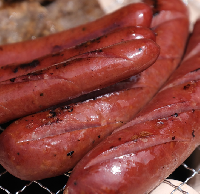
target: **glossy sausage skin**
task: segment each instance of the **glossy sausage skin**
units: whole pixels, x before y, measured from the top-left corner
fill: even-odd
[[[67,104],[59,108],[49,110],[22,118],[12,123],[0,136],[0,142],[2,142],[0,152],[0,162],[8,172],[21,179],[26,180],[37,180],[52,177],[63,174],[73,168],[78,161],[91,149],[106,137],[111,134],[112,131],[132,119],[134,113],[133,108],[140,105],[140,101],[135,106],[135,99],[131,96],[137,89],[134,87],[135,79],[128,79],[101,90],[95,91],[83,97],[86,99],[83,103]],[[146,34],[146,30],[145,33],[137,36],[141,38]],[[80,98],[72,100],[75,101],[80,101]],[[151,38],[155,41],[155,35]],[[119,112],[118,110],[124,110]]]
[[[141,39],[137,40],[132,40],[124,42],[102,49],[80,55],[73,59],[51,67],[47,69],[20,77],[13,80],[8,80],[0,83],[0,123],[1,123],[33,113],[37,112],[76,97],[107,86],[114,84],[142,71],[151,65],[157,58],[159,54],[159,46],[153,41],[149,39]]]
[[[172,111],[168,112],[161,108],[164,102],[168,103],[165,108],[171,109],[170,99],[181,99],[185,94],[184,83],[175,97],[171,89],[167,91],[159,98],[159,92],[150,103],[145,106],[136,118],[116,130],[87,154],[83,158],[77,165],[72,172],[71,176],[66,186],[64,194],[87,193],[124,193],[128,194],[136,193],[141,194],[148,193],[154,188],[178,166],[184,161],[195,148],[199,140],[199,132],[193,131],[198,125],[198,119],[199,111],[193,111],[191,107],[183,113],[176,115],[177,105]],[[166,23],[163,18],[163,24],[161,21],[164,14],[161,10],[155,17],[156,22],[153,20],[152,24],[158,23],[158,26],[153,26],[158,35],[156,39],[161,48],[161,52],[159,57],[155,64],[140,74],[150,71],[154,67],[154,78],[146,75],[145,80],[152,80],[152,85],[162,80],[165,71],[171,73],[174,71],[181,60],[188,33],[188,21],[187,14],[182,13],[180,14],[172,9],[171,14],[175,16],[175,20],[170,20],[166,16]],[[195,125],[191,125],[190,119],[193,119]],[[161,4],[168,1],[157,1]],[[161,113],[167,113],[163,118]],[[179,5],[182,1],[177,1]],[[161,102],[158,107],[157,102]],[[145,113],[147,109],[149,114]],[[199,95],[198,91],[195,95]],[[147,108],[151,105],[151,109]],[[157,110],[158,114],[154,114]],[[166,39],[167,35],[170,38]],[[156,115],[155,118],[151,115]],[[184,5],[182,5],[184,11]],[[178,34],[177,30],[180,30]]]
[[[140,39],[144,38],[151,39],[155,41],[155,36],[154,32],[149,29],[149,28],[136,26],[132,26],[130,27],[126,27],[118,29],[115,30],[109,33],[95,39],[91,40],[88,41],[70,48],[62,50],[62,51],[39,58],[35,59],[31,61],[27,61],[26,63],[18,64],[14,64],[8,65],[1,67],[0,74],[0,81],[2,81],[10,79],[36,71],[44,69],[48,67],[65,61],[72,57],[94,50],[98,49],[118,43],[124,41],[135,39]]]
[[[132,119],[134,113],[133,109],[141,104],[135,105],[135,101],[131,94],[138,89],[130,87],[134,84],[128,82],[122,82],[115,85],[116,90],[120,88],[120,91],[117,91],[85,101],[81,103],[67,105],[56,109],[53,109],[25,117],[18,120],[9,125],[0,136],[0,164],[11,174],[23,180],[36,180],[58,176],[72,169],[81,158],[90,150],[99,143],[113,131]]]
[[[77,193],[107,193],[111,194],[120,193],[130,194],[134,193],[143,194],[148,193],[152,190],[174,171],[192,152],[199,143],[199,131],[195,130],[199,128],[199,122],[200,110],[190,111],[178,114],[178,117],[169,115],[164,118],[155,119],[131,126],[117,132],[109,136],[86,155],[74,169],[68,182],[64,194]]]
[[[40,38],[33,40],[17,43],[12,44],[4,45],[0,47],[0,67],[10,64],[17,63],[25,63],[28,61],[44,56],[48,54],[52,54],[59,51],[79,44],[88,40],[96,38],[105,34],[113,30],[121,27],[134,26],[140,26],[149,27],[152,17],[152,11],[148,5],[141,3],[136,4],[132,4],[125,7],[101,18],[95,21],[58,33],[49,36]]]

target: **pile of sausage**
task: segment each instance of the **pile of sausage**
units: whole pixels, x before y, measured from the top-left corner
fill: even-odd
[[[73,170],[65,189],[64,194],[85,193],[142,193],[148,193],[164,180],[170,174],[187,158],[200,143],[200,124],[198,120],[200,103],[199,63],[200,21],[197,22],[187,45],[189,22],[187,8],[181,0],[143,0],[142,3],[131,4],[101,18],[96,21],[50,36],[30,41],[0,46],[0,124],[11,122],[8,126],[0,135],[0,164],[13,175],[23,180],[38,180],[60,175],[72,169]]]

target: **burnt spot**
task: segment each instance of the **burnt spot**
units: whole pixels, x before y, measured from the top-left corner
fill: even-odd
[[[15,78],[13,78],[9,80],[11,81],[9,82],[14,82],[15,80]]]
[[[156,122],[161,125],[163,125],[165,123],[161,121]]]
[[[188,90],[190,86],[190,84],[188,84],[183,87],[184,90]]]
[[[196,72],[200,70],[200,68],[198,68],[190,72],[191,73]]]
[[[93,145],[95,142],[95,140],[93,140],[92,143]]]
[[[119,141],[121,141],[121,138],[118,138]]]
[[[144,49],[140,48],[139,47],[139,51],[142,51]]]
[[[49,114],[49,118],[52,118],[56,116],[56,112],[54,111],[50,111]]]
[[[86,27],[84,27],[83,26],[82,31],[85,31],[86,29]]]
[[[177,117],[178,117],[178,113],[176,113],[170,116]]]
[[[77,182],[75,180],[74,185],[77,185]]]
[[[195,109],[192,109],[192,113],[196,112],[195,111]]]
[[[32,62],[23,64],[20,65],[19,68],[24,69],[32,69],[38,66],[39,64],[40,66],[40,61],[38,60],[33,60]]]
[[[98,138],[100,138],[100,135],[98,135]]]
[[[69,112],[72,112],[73,110],[73,106],[69,105],[68,105],[63,108]]]
[[[17,154],[18,155],[20,155],[19,151]]]
[[[18,71],[18,67],[16,67],[15,69],[14,67],[13,73],[17,73]]]
[[[101,39],[102,37],[98,37],[98,38],[93,39],[93,40],[89,41],[90,43],[100,43],[101,42]],[[86,42],[86,43],[88,43]],[[88,44],[87,45],[88,45]]]
[[[152,0],[153,2],[153,15],[154,17],[160,13],[160,5],[158,0]]]
[[[74,153],[74,151],[69,151],[71,152],[67,153],[68,154],[66,155],[71,157]]]
[[[40,5],[43,6],[47,6],[53,3],[52,2],[52,1],[45,0],[41,2]]]
[[[158,0],[144,0],[144,3],[146,3],[151,6],[153,11],[153,15],[154,17],[160,13],[160,7],[161,7]]]
[[[44,96],[44,94],[42,93],[40,93],[40,96]]]
[[[92,100],[96,100],[97,98],[98,97],[93,97]]]
[[[195,131],[193,130],[192,132],[192,136],[195,137]]]
[[[91,54],[98,54],[103,52],[103,50],[101,49],[98,50],[90,51]],[[90,57],[86,58],[89,60],[90,60]]]
[[[175,136],[174,137],[173,135],[172,140],[175,140]]]

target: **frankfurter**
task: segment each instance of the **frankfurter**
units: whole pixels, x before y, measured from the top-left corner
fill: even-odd
[[[83,156],[106,137],[115,129],[132,119],[132,111],[135,101],[131,94],[137,89],[131,87],[131,82],[121,82],[120,85],[116,84],[115,89],[119,87],[120,91],[114,92],[85,101],[81,103],[67,105],[56,109],[53,109],[25,117],[14,122],[8,126],[0,136],[0,164],[11,174],[23,180],[38,180],[46,178],[58,176],[72,169]],[[124,91],[120,88],[124,87]]]
[[[57,111],[51,111],[39,114],[24,118],[9,126],[5,131],[1,141],[2,142],[2,164],[9,172],[22,179],[30,179],[30,180],[46,178],[54,175],[55,176],[62,172],[67,171],[67,169],[72,168],[75,163],[90,149],[96,144],[90,142],[94,141],[99,143],[105,136],[109,135],[111,131],[128,121],[138,112],[152,94],[151,88],[143,90],[143,88],[137,86],[138,76],[132,77],[128,87],[126,86],[126,90],[121,91],[117,93],[112,93],[112,95],[105,96],[98,98],[96,106],[94,101],[84,102],[82,105],[74,106],[75,111],[71,112],[72,122],[62,119],[64,115],[61,110]],[[91,110],[97,107],[102,110],[102,104],[104,107],[106,101],[106,116],[100,116],[105,119],[104,122],[109,124],[101,126],[100,124],[96,127],[85,127],[92,124],[89,122],[86,124],[78,122],[78,126],[76,129],[74,126],[76,116],[76,112],[78,108],[85,111],[82,111],[82,115],[89,117],[91,114],[84,112],[87,110]],[[75,134],[71,140],[65,137],[70,135],[70,131],[62,134],[63,138],[59,134],[59,137],[55,135],[51,137],[47,134],[45,138],[41,138],[41,141],[28,138],[39,128],[45,131],[49,128],[55,129],[60,128],[56,130],[58,135],[63,129],[60,122],[63,121],[64,125],[68,124],[73,130],[71,134]],[[42,145],[48,138],[50,143],[55,142],[56,137],[60,139],[60,144],[55,144],[55,147],[49,145],[49,149],[48,153],[56,153],[56,157],[52,155],[48,156],[46,162],[52,165],[46,165],[46,168],[40,168],[46,154],[42,153],[44,149],[35,149],[48,144]],[[20,156],[16,160],[18,164],[18,171],[16,168],[16,164],[8,157],[6,153],[15,158],[16,154],[20,152]],[[126,106],[123,111],[127,112],[125,119],[123,113],[119,113],[120,105]],[[37,161],[33,160],[34,161],[29,160],[30,156],[30,153],[34,155],[38,155]],[[20,135],[24,134],[24,139],[19,139],[22,137],[15,134],[15,130],[20,131]],[[81,130],[85,137],[80,143],[79,138]],[[53,115],[56,117],[54,119],[46,118],[46,115]],[[43,137],[44,132],[38,133],[38,137]],[[29,125],[32,125],[31,130],[28,129],[28,133],[26,132]],[[13,136],[14,138],[5,140],[8,136]],[[69,149],[62,150],[65,144]],[[147,75],[154,71],[152,70],[147,73],[141,75]],[[125,85],[127,85],[121,82],[116,85]],[[30,142],[29,145],[24,144],[26,141]],[[60,163],[69,165],[67,167],[64,165],[59,165]],[[105,89],[110,92],[111,87]],[[96,118],[96,114],[93,114],[92,118]],[[48,123],[51,127],[45,125],[44,123]],[[116,106],[116,102],[119,103],[119,107]],[[117,115],[115,119],[113,119],[113,115]],[[140,76],[143,81],[145,77]],[[22,151],[27,149],[29,152]],[[187,26],[185,26],[185,30],[187,31]],[[71,157],[62,157],[67,155]],[[174,44],[173,40],[170,44]],[[102,129],[105,131],[103,135]],[[74,145],[78,141],[78,145]],[[89,134],[90,138],[86,135]],[[157,87],[160,87],[159,83]],[[27,161],[24,163],[21,161]],[[21,148],[17,147],[20,145]],[[65,140],[63,144],[63,139]],[[66,139],[68,140],[66,144]],[[74,141],[75,138],[77,141]],[[19,142],[23,143],[19,144]]]
[[[132,98],[132,93],[137,90],[134,86],[135,80],[128,79],[124,81],[103,89],[91,93],[84,97],[88,100],[81,103],[72,104],[68,104],[62,107],[45,111],[19,119],[10,125],[0,136],[1,147],[0,162],[10,173],[19,178],[25,180],[35,180],[47,178],[62,174],[74,167],[77,162],[91,149],[107,136],[115,129],[131,119],[133,113],[132,109],[135,102],[135,98]],[[143,34],[136,36],[140,38],[146,35],[146,29]],[[124,109],[120,113],[116,111],[121,109]],[[14,156],[17,152],[18,159]],[[151,39],[155,40],[155,34]],[[149,35],[153,35],[152,31]],[[126,112],[131,114],[123,114]],[[76,99],[80,101],[80,98]]]
[[[134,39],[140,39],[144,38],[151,39],[155,41],[155,37],[154,32],[149,29],[150,28],[130,26],[132,27],[126,27],[118,29],[115,30],[109,33],[97,38],[83,43],[56,53],[52,54],[21,64],[14,64],[10,65],[2,66],[0,72],[0,81],[2,81],[10,79],[36,71],[41,70],[48,67],[65,61],[74,56],[78,55],[94,50],[109,46],[120,42],[129,40]]]
[[[169,95],[172,100],[174,96],[178,99],[182,99],[184,93],[180,93],[185,87],[184,83],[176,94],[167,89],[162,96],[158,97],[160,93],[141,111],[136,118],[116,130],[87,154],[83,158],[74,169],[68,182],[64,193],[68,194],[73,193],[142,193],[148,193],[154,188],[179,165],[185,160],[197,145],[199,140],[194,132],[194,128],[198,126],[198,112],[194,117],[192,116],[193,112],[191,106],[186,117],[182,113],[178,119],[176,112],[179,106],[174,106],[175,108],[170,112],[166,111],[167,107],[169,110],[171,106]],[[163,28],[169,26],[174,27],[169,24],[176,24],[185,28],[183,32],[188,33],[187,17],[183,17],[172,10],[175,15],[175,20],[161,23],[154,29],[158,31],[157,42],[161,47],[161,53],[157,61],[162,61],[170,59],[173,56],[174,61],[181,60],[181,53],[169,43],[167,48],[162,46],[166,40],[163,35]],[[177,45],[182,45],[182,54],[185,42],[177,42]],[[194,125],[192,127],[188,120],[194,118]],[[165,28],[172,30],[168,32],[175,32],[175,28]],[[165,101],[167,104],[164,110],[162,105]],[[153,68],[154,65],[147,69],[142,74]],[[171,65],[171,71],[177,67]],[[160,5],[163,2],[167,3],[167,1],[160,1]],[[187,35],[184,37],[186,42]],[[156,24],[159,18],[156,18]],[[186,124],[182,122],[185,119]],[[147,180],[148,175],[151,178]],[[163,16],[162,10],[160,13]],[[170,48],[174,50],[167,50]],[[158,101],[160,103],[157,107]],[[192,142],[191,146],[188,145]]]
[[[103,17],[97,20],[65,31],[40,38],[23,42],[5,45],[0,47],[0,67],[10,64],[21,63],[25,63],[48,54],[52,54],[61,50],[77,45],[81,43],[98,37],[113,30],[121,27],[134,26],[140,26],[149,27],[152,17],[152,12],[149,6],[145,4],[141,3],[132,4],[117,11]]]
[[[83,54],[75,58],[64,63],[58,64],[47,69],[10,80],[0,82],[0,123],[1,123],[33,113],[43,110],[49,107],[66,101],[70,99],[115,83],[116,82],[121,81],[135,74],[136,74],[150,66],[157,58],[159,54],[159,48],[155,42],[149,39],[141,39],[137,40],[132,40],[91,52]]]

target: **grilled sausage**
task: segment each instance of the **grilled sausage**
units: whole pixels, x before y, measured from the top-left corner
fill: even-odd
[[[103,17],[97,20],[68,30],[37,39],[23,42],[5,45],[0,47],[0,67],[10,64],[19,63],[24,63],[46,55],[55,53],[66,48],[68,48],[89,40],[96,38],[115,29],[122,27],[133,26],[140,26],[149,27],[152,17],[152,12],[149,6],[143,3],[139,3],[137,4],[132,4],[117,11]]]
[[[91,52],[83,54],[63,63],[56,65],[44,70],[2,82],[0,82],[0,123],[6,122],[26,115],[40,111],[56,104],[58,104],[81,95],[107,86],[123,80],[135,74],[136,74],[150,66],[157,58],[159,54],[159,48],[155,42],[149,39],[141,39],[137,40],[132,40]]]
[[[165,86],[141,111],[136,118],[116,130],[87,154],[83,158],[74,169],[64,191],[65,194],[78,193],[84,192],[87,193],[142,193],[140,194],[148,193],[154,188],[179,165],[185,160],[197,145],[199,140],[199,135],[196,129],[198,125],[198,111],[194,111],[193,107],[184,110],[187,112],[178,113],[180,104],[177,99],[181,99],[185,96],[189,97],[188,102],[191,100],[191,92],[194,88],[193,86],[188,90],[185,84],[181,84],[179,90],[176,94],[172,91],[178,91],[177,88],[174,88]],[[142,73],[143,74],[160,63],[162,65],[154,74],[154,79],[152,76],[152,85],[160,81],[159,76],[164,76],[164,64],[168,64],[165,69],[169,68],[167,72],[173,72],[182,56],[188,32],[188,24],[187,13],[184,17],[184,12],[176,13],[180,11],[172,9],[166,13],[171,13],[170,18],[174,15],[175,19],[169,19],[167,16],[163,17],[166,10],[160,10],[159,14],[154,17],[152,24],[158,24],[158,26],[153,26],[155,30],[158,34],[157,41],[161,48],[161,53],[156,63]],[[158,5],[167,4],[172,2],[160,0]],[[174,5],[177,3],[181,5],[181,1],[173,1]],[[177,101],[172,109],[172,100]],[[182,8],[178,10],[187,10],[182,3]],[[182,38],[178,37],[181,33],[185,34]],[[193,117],[194,125],[189,122]],[[180,46],[178,50],[175,45]],[[152,177],[147,180],[146,177]],[[165,38],[169,35],[169,39]],[[171,45],[169,42],[172,40]],[[176,29],[174,26],[176,23]],[[180,30],[178,34],[177,30]],[[162,17],[163,23],[161,21]]]
[[[135,39],[140,39],[144,38],[151,39],[155,41],[155,36],[154,32],[149,29],[149,28],[136,26],[132,26],[130,27],[126,27],[115,30],[109,33],[97,38],[93,40],[90,40],[81,44],[61,51],[53,54],[47,55],[43,57],[29,61],[25,63],[19,64],[14,64],[8,65],[1,67],[0,74],[0,81],[4,81],[10,79],[36,71],[44,69],[48,67],[65,61],[72,57],[94,50],[103,48],[104,47],[112,45],[120,42]]]

